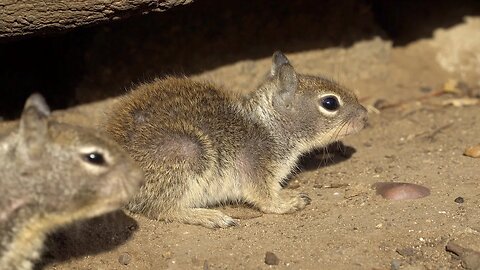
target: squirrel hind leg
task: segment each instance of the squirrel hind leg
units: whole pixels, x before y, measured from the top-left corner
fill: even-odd
[[[219,210],[202,208],[183,208],[176,211],[170,214],[165,220],[170,221],[177,221],[188,224],[195,225],[200,225],[209,228],[225,228],[233,226],[237,226],[238,224],[234,219],[220,211]]]
[[[252,192],[250,197],[248,195],[247,201],[255,205],[258,209],[264,213],[281,214],[292,213],[303,209],[310,204],[311,200],[307,194],[284,189],[280,190],[271,190],[270,194],[260,194],[257,192]]]
[[[168,222],[179,222],[194,225],[200,225],[209,228],[225,228],[238,225],[238,223],[231,217],[218,210],[212,209],[181,206],[174,203],[171,205],[166,205],[160,200],[145,200],[144,195],[141,200],[132,200],[127,207],[130,211],[144,214],[148,217],[155,220],[162,220]]]

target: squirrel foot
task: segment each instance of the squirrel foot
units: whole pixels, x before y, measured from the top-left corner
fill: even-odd
[[[218,210],[209,209],[203,208],[187,208],[179,211],[172,217],[167,219],[183,222],[188,224],[197,225],[201,225],[208,228],[225,228],[238,225],[238,224],[234,219]]]
[[[282,214],[295,212],[305,208],[306,206],[310,204],[311,200],[306,193],[295,193],[287,190],[283,190],[278,194],[267,201],[263,200],[257,202],[257,205],[262,212],[267,213]]]

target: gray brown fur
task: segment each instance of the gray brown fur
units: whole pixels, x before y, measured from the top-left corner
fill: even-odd
[[[327,79],[297,74],[284,55],[279,52],[274,54],[271,72],[264,83],[255,91],[246,96],[236,95],[222,90],[207,82],[197,82],[184,78],[169,77],[141,85],[137,89],[122,97],[109,114],[106,126],[107,132],[137,160],[146,173],[146,183],[128,206],[129,210],[142,213],[151,218],[214,227],[225,227],[237,224],[234,220],[220,211],[206,208],[213,205],[231,202],[247,202],[265,213],[290,213],[304,208],[311,201],[306,194],[281,189],[281,184],[296,166],[297,159],[304,153],[326,145],[362,128],[366,120],[366,110],[360,105],[352,92]],[[319,108],[319,96],[329,93],[336,94],[344,104],[334,116],[326,116]]]
[[[139,188],[143,180],[143,173],[136,163],[114,142],[105,138],[106,136],[92,131],[51,121],[49,117],[49,109],[41,96],[36,94],[28,98],[20,122],[0,134],[0,269],[19,270],[31,270],[35,260],[39,258],[46,235],[57,228],[77,220],[93,217],[122,207]],[[92,154],[98,159],[92,160],[87,157]]]

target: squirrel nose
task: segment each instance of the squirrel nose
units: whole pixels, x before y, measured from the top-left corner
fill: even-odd
[[[367,113],[363,114],[363,116],[361,117],[361,121],[365,123],[365,125],[368,121],[368,114]]]
[[[360,111],[359,114],[359,120],[363,122],[363,123],[367,123],[368,119],[368,112],[366,108],[362,106],[360,106],[359,111]]]

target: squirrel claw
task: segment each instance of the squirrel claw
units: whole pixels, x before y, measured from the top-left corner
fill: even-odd
[[[300,193],[299,196],[305,203],[307,205],[309,205],[310,204],[312,200],[308,195],[307,193]]]

